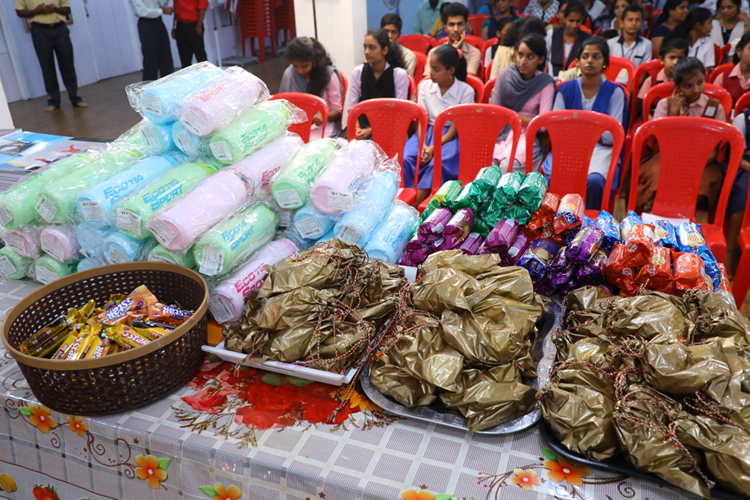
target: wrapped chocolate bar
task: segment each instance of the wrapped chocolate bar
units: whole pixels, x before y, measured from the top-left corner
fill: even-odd
[[[528,270],[533,282],[539,281],[545,275],[547,266],[552,259],[558,252],[558,246],[548,240],[542,239],[536,239],[531,245],[521,258],[518,264]]]
[[[417,234],[407,243],[406,249],[403,255],[402,261],[406,260],[409,263],[399,262],[399,264],[408,265],[415,267],[422,263],[430,253],[430,247],[431,243],[423,243],[419,238]]]
[[[581,196],[577,194],[567,194],[561,199],[558,210],[553,222],[554,232],[558,234],[572,231],[581,226],[584,213],[584,204]]]
[[[446,225],[443,232],[443,236],[445,240],[445,244],[448,249],[454,248],[462,244],[474,227],[474,216],[471,208],[462,208],[457,211]]]
[[[469,255],[474,255],[478,254],[480,247],[482,246],[483,240],[482,236],[479,233],[471,232],[464,241],[459,248],[464,254]]]
[[[495,253],[506,254],[508,250],[515,240],[519,231],[519,222],[511,219],[503,219],[494,227],[485,240],[485,246],[491,251]]]
[[[656,240],[655,243],[658,246],[679,250],[679,245],[675,228],[669,221],[663,220],[658,220],[652,223]]]
[[[685,252],[689,252],[699,256],[703,259],[706,273],[711,279],[712,283],[718,286],[721,280],[721,273],[718,267],[718,263],[715,257],[707,245],[699,224],[688,222],[680,225],[677,229],[677,233],[680,251]]]
[[[484,202],[492,196],[495,186],[499,183],[501,176],[500,170],[494,166],[489,166],[481,169],[477,174],[473,182],[466,184],[458,197],[449,207],[455,210],[462,208],[471,208],[476,212]]]
[[[590,286],[598,286],[606,282],[605,270],[608,260],[608,255],[601,249],[596,251],[591,260],[580,265],[575,275],[574,283],[577,287]]]
[[[527,207],[530,213],[540,208],[543,199],[548,189],[548,183],[541,172],[530,172],[525,178],[518,192],[518,203]]]
[[[651,225],[647,224],[637,224],[632,226],[628,226],[626,232],[624,218],[622,235],[625,237],[622,239],[623,247],[623,264],[629,267],[637,267],[647,265],[650,261],[655,243],[654,233]]]
[[[714,287],[710,277],[706,274],[703,260],[697,255],[685,252],[673,252],[673,274],[675,289],[681,292],[693,289],[698,289],[706,291],[713,291]]]
[[[432,214],[423,222],[421,224],[418,229],[418,235],[419,241],[426,244],[434,241],[438,238],[442,237],[445,227],[452,218],[452,214],[449,209],[441,207],[434,210]]]
[[[504,265],[509,266],[516,266],[529,247],[530,243],[526,236],[523,233],[519,232],[511,247],[508,249],[507,253],[501,256]]]
[[[547,267],[546,274],[543,281],[549,285],[548,294],[567,289],[572,284],[571,279],[575,274],[577,267],[570,257],[570,252],[569,247],[562,247],[550,262]]]
[[[461,183],[456,180],[449,180],[444,183],[435,194],[433,198],[438,204],[439,207],[446,207],[456,199],[457,199],[462,190]]]
[[[456,199],[451,202],[449,208],[454,211],[463,208],[473,208],[472,200],[469,195],[471,191],[473,183],[467,183]]]
[[[634,282],[635,274],[633,268],[625,264],[625,247],[621,244],[615,244],[608,258],[605,270],[605,274],[610,282],[616,285],[627,294],[634,293],[636,288]]]
[[[649,264],[643,266],[638,273],[635,279],[635,284],[645,286],[653,290],[670,293],[672,290],[673,281],[671,261],[671,252],[668,248],[657,246],[653,248]]]
[[[609,213],[601,210],[594,224],[602,230],[603,234],[603,238],[602,247],[608,251],[612,249],[615,244],[620,242],[621,231],[619,222]]]
[[[620,241],[624,243],[630,233],[635,227],[644,223],[640,216],[637,215],[637,213],[631,210],[626,216],[620,223],[621,231]]]
[[[527,226],[530,231],[534,231],[542,228],[544,224],[553,220],[559,207],[560,199],[558,195],[547,192],[542,200],[540,207],[532,214],[531,218],[527,224]]]
[[[522,173],[518,172],[512,172],[508,173],[504,173],[500,179],[493,193],[493,200],[492,205],[494,209],[500,210],[512,206],[518,199],[519,192],[524,179]]]
[[[567,256],[573,263],[582,264],[589,261],[601,246],[604,238],[604,233],[597,225],[588,225],[580,230],[568,247]]]
[[[582,217],[581,226],[579,226],[578,230],[573,232],[565,233],[561,234],[564,238],[566,246],[570,244],[580,232],[584,228],[588,226],[594,226],[594,221],[584,213]]]

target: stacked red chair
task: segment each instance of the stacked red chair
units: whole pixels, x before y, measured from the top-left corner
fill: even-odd
[[[273,9],[274,36],[278,37],[280,32],[284,32],[284,40],[286,43],[296,37],[296,28],[295,19],[294,0],[287,0],[279,1],[277,0],[278,6]],[[281,45],[280,38],[275,42]]]
[[[272,56],[275,57],[275,37],[273,31],[272,6],[270,0],[239,0],[237,8],[237,15],[240,25],[243,54],[245,56],[245,40],[251,39],[251,54],[255,56],[253,39],[257,38],[258,42],[259,52],[258,56],[261,62],[265,62],[265,38],[270,36],[272,47]]]

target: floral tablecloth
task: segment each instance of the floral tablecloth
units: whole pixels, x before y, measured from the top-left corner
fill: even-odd
[[[150,406],[126,414],[93,418],[59,414],[37,404],[14,360],[0,348],[0,499],[73,500],[92,499],[337,500],[553,499],[646,500],[686,498],[680,491],[637,479],[607,473],[569,463],[546,448],[535,428],[507,436],[473,434],[436,424],[391,418],[360,393],[354,393],[344,408],[337,413],[335,426],[322,423],[337,406],[333,387],[250,369],[234,372],[229,364],[207,361],[192,385]],[[0,282],[0,318],[37,285]]]

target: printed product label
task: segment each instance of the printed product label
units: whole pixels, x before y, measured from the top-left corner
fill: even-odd
[[[274,193],[275,198],[277,202],[281,208],[296,208],[301,206],[302,202],[298,193],[296,189],[291,189],[289,190],[281,190]]]
[[[281,211],[278,215],[279,221],[279,227],[283,229],[284,229],[288,228],[291,222],[291,215],[290,213],[285,211]]]
[[[163,116],[162,106],[162,102],[160,97],[148,94],[141,94],[141,105],[142,111],[153,114],[157,116]]]
[[[6,256],[2,256],[0,259],[0,276],[7,276],[16,272],[18,272],[11,260]]]
[[[178,147],[181,151],[187,155],[192,155],[197,154],[198,151],[189,134],[188,130],[182,130],[175,135],[174,139]]]
[[[0,225],[4,226],[8,224],[13,218],[11,215],[4,206],[0,206]]]
[[[107,258],[110,264],[115,264],[131,262],[133,261],[126,255],[118,250],[113,246],[111,246]]]
[[[212,246],[204,247],[203,256],[199,271],[202,274],[213,276],[220,274],[222,272],[224,263],[224,253]]]
[[[318,220],[314,217],[310,217],[305,219],[295,222],[295,225],[301,236],[306,239],[322,235],[323,231]]]
[[[57,260],[62,262],[64,259],[65,251],[63,247],[56,242],[48,238],[41,238],[41,246],[43,251],[51,256]]]
[[[353,210],[353,195],[348,192],[344,192],[328,191],[328,202],[329,208],[339,210],[345,211],[349,211]]]
[[[216,159],[223,161],[232,161],[232,156],[229,148],[226,142],[221,141],[210,143],[210,147]]]
[[[87,221],[106,221],[106,216],[103,210],[99,201],[89,200],[81,201],[79,205],[81,209],[83,218]]]
[[[215,295],[210,297],[209,304],[209,309],[217,323],[221,324],[231,320],[233,316],[226,302],[223,297]]]
[[[8,247],[14,250],[18,253],[25,256],[29,257],[23,238],[14,233],[8,233],[5,238],[5,242]]]
[[[50,283],[59,279],[59,275],[57,273],[53,272],[42,266],[36,266],[36,280],[46,285]]]
[[[348,223],[343,226],[337,237],[347,243],[352,244],[356,244],[362,234],[362,232],[354,226]]]
[[[159,262],[171,264],[176,264],[176,262],[168,258],[150,253],[148,257],[148,261],[153,262]]]
[[[170,244],[174,239],[176,235],[164,222],[157,218],[150,218],[147,224],[147,227],[155,236],[160,243],[165,246]]]
[[[191,109],[188,109],[184,111],[180,120],[185,127],[190,131],[199,136],[203,136],[205,130],[207,129],[208,125],[204,119],[198,114]]]
[[[57,211],[56,207],[46,198],[46,196],[42,195],[35,205],[35,209],[40,216],[47,222],[51,222],[55,216]]]
[[[129,210],[117,208],[117,227],[121,229],[128,230],[139,236],[142,236],[141,227],[142,218],[140,216]]]
[[[158,150],[162,148],[161,143],[158,135],[154,126],[150,124],[144,124],[146,125],[141,125],[140,129],[142,138],[147,148],[151,150]]]

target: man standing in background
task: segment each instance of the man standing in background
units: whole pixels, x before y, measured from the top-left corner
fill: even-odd
[[[60,91],[55,66],[56,55],[64,85],[68,92],[69,99],[74,107],[87,108],[88,106],[77,93],[78,89],[76,73],[74,63],[73,47],[65,21],[70,12],[70,5],[69,0],[14,0],[14,8],[18,16],[28,20],[30,24],[33,43],[41,68],[46,92],[49,96],[46,112],[52,112],[59,109],[61,102]]]
[[[172,30],[172,37],[176,40],[182,69],[192,64],[193,55],[195,55],[197,62],[202,62],[207,60],[203,36],[204,30],[203,22],[208,4],[208,0],[174,0],[175,20],[175,24]]]
[[[428,35],[434,24],[440,17],[440,6],[444,3],[440,0],[428,0],[419,6],[416,13],[413,31],[414,34],[419,34]]]
[[[174,72],[174,66],[171,53],[169,35],[161,18],[162,14],[169,15],[173,13],[173,8],[168,6],[169,0],[130,0],[138,20],[138,29],[143,55],[143,80],[146,81],[158,79]]]

